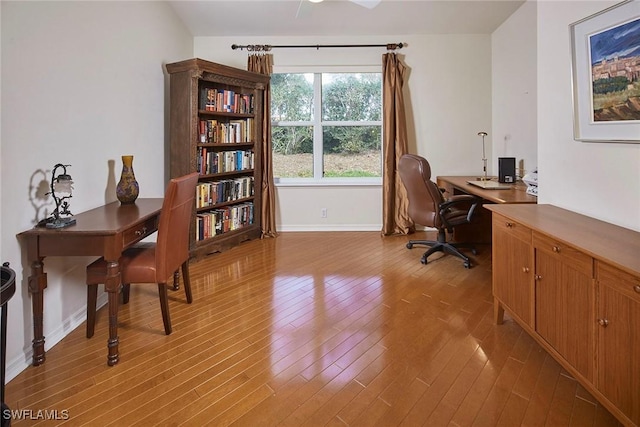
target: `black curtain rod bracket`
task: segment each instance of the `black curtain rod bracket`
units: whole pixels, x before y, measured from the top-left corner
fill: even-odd
[[[232,44],[231,47],[234,51],[238,49],[242,50],[246,49],[251,52],[267,52],[277,48],[313,48],[317,50],[321,48],[350,48],[373,47],[384,47],[388,50],[395,50],[400,49],[406,46],[406,43],[390,43],[388,44],[350,44],[328,45],[319,45],[321,44],[313,45],[242,45]]]

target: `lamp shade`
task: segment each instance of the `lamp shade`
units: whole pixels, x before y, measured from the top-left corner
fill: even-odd
[[[65,174],[61,174],[54,179],[53,186],[53,190],[57,193],[68,197],[72,194],[73,186],[73,181],[70,175]]]

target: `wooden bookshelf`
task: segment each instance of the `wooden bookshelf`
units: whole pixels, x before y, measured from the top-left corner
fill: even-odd
[[[165,65],[170,78],[170,174],[172,178],[196,171],[200,173],[193,215],[190,243],[191,256],[197,258],[235,246],[243,241],[261,237],[261,190],[263,93],[270,80],[267,76],[195,58]]]

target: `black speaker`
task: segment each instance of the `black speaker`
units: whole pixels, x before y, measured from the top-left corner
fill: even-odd
[[[515,183],[516,179],[515,166],[515,157],[498,157],[499,182],[504,183]]]

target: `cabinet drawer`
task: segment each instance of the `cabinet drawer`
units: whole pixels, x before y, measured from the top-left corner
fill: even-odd
[[[148,236],[157,230],[157,217],[154,217],[136,225],[136,226],[126,230],[123,233],[123,242],[124,248]]]
[[[593,260],[591,257],[568,245],[560,242],[550,237],[534,232],[532,237],[534,248],[542,250],[554,254],[562,262],[571,266],[576,269],[585,273],[592,277],[593,277]]]
[[[501,215],[494,212],[492,222],[492,226],[495,231],[499,231],[504,232],[510,235],[531,244],[531,236],[532,234],[531,229],[506,217]]]
[[[622,271],[616,268],[602,262],[596,260],[596,277],[600,285],[604,283],[608,286],[637,302],[640,303],[640,276],[636,276]]]

